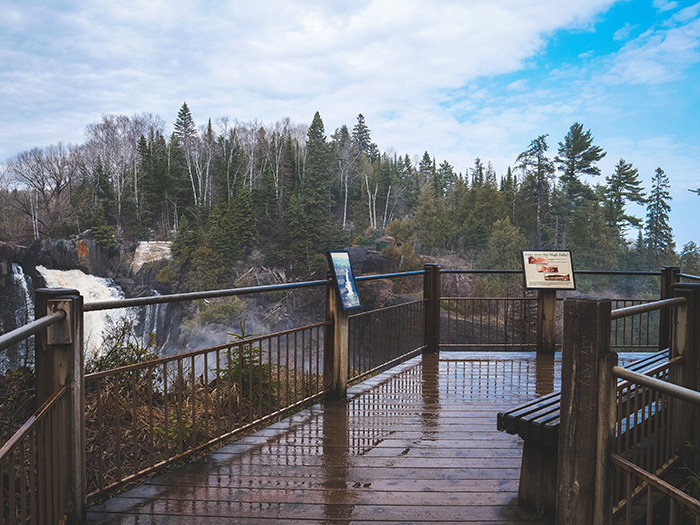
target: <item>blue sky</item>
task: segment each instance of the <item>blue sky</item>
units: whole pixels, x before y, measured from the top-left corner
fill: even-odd
[[[380,149],[420,157],[426,149],[439,163],[445,160],[464,173],[477,156],[503,174],[534,137],[548,133],[552,156],[573,122],[582,122],[608,154],[599,165],[606,176],[621,157],[635,165],[647,186],[655,169],[660,166],[671,180],[671,220],[678,249],[690,239],[700,243],[700,197],[687,190],[700,187],[700,4],[660,0],[553,0],[361,0],[350,2],[319,0],[262,0],[256,1],[154,0],[144,3],[121,0],[58,1],[6,0],[0,25],[0,162],[22,151],[59,142],[82,143],[85,127],[107,113],[135,114],[149,111],[162,117],[170,128],[183,101],[187,101],[196,121],[204,125],[209,117],[270,124],[285,117],[307,125],[318,109],[329,133],[344,123],[351,127],[362,112]]]

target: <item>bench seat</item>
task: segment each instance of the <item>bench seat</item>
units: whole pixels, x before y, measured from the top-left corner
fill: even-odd
[[[551,515],[555,512],[557,479],[557,459],[559,434],[561,393],[557,391],[541,397],[536,398],[497,415],[497,430],[519,435],[523,439],[524,445],[519,488],[518,504],[544,515]],[[666,349],[626,365],[627,369],[640,373],[648,371],[668,361],[670,352]]]

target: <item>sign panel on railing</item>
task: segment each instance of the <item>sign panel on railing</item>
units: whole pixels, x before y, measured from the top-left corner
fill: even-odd
[[[528,289],[576,289],[572,260],[570,251],[522,251],[523,267],[525,286]]]
[[[328,251],[327,254],[330,268],[335,281],[343,310],[347,311],[351,309],[358,308],[362,306],[350,260],[348,251]]]

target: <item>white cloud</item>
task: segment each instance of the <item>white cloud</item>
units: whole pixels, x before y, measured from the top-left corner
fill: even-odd
[[[393,114],[392,126],[403,120],[415,129],[433,128],[434,116],[450,120],[451,112],[438,110],[432,101],[442,90],[460,88],[473,79],[521,70],[526,62],[543,50],[548,35],[562,28],[588,27],[593,16],[606,9],[612,0],[555,2],[527,1],[471,1],[368,0],[350,3],[270,0],[243,5],[237,1],[214,4],[202,0],[152,1],[134,10],[132,2],[99,0],[37,7],[16,0],[10,8],[13,31],[0,39],[0,56],[10,59],[0,70],[0,90],[6,105],[3,115],[14,133],[0,131],[2,159],[23,149],[77,135],[73,129],[54,136],[47,132],[44,115],[51,114],[58,127],[64,117],[66,126],[73,126],[77,117],[94,119],[103,113],[152,111],[172,120],[183,99],[188,101],[197,121],[225,115],[235,119],[271,121],[285,116],[308,123],[316,109],[336,123],[352,123],[357,113],[376,114],[378,127],[384,114]],[[396,146],[412,142],[405,139]]]
[[[700,62],[700,20],[694,19],[689,22],[679,26],[648,31],[626,44],[614,58],[614,62],[608,73],[603,76],[603,80],[612,84],[659,84],[674,81],[682,78],[686,70],[691,66]]]

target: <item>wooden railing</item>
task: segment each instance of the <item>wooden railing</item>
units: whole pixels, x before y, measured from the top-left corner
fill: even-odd
[[[81,523],[88,500],[170,464],[189,457],[257,425],[263,424],[321,396],[344,397],[349,380],[358,380],[420,352],[435,352],[453,343],[441,340],[441,329],[454,315],[477,310],[472,304],[489,304],[480,314],[486,334],[508,332],[524,322],[513,315],[514,305],[522,299],[501,299],[441,297],[441,273],[454,273],[429,264],[421,271],[358,278],[360,284],[379,279],[422,281],[422,294],[406,293],[401,304],[350,315],[342,309],[329,280],[85,303],[76,290],[37,289],[35,310],[40,321],[0,337],[0,350],[36,332],[36,401],[42,408],[2,450],[2,495],[5,523],[55,523],[65,518],[68,523]],[[326,318],[310,325],[96,373],[84,375],[83,312],[144,305],[271,292],[285,292],[302,288],[317,288],[325,290]],[[554,342],[550,323],[542,323],[542,303],[536,309],[536,347]],[[488,338],[479,340],[477,346],[515,346],[515,339],[498,339],[492,344]]]
[[[82,342],[77,336],[81,321],[78,314],[82,300],[75,301],[74,291],[50,291],[37,297],[37,320],[0,337],[0,350],[35,334],[39,347],[51,349],[36,362],[36,396],[39,408],[0,449],[0,459],[3,523],[56,523],[80,520],[84,512],[85,487],[83,483],[85,466],[81,435],[83,430],[83,408],[81,403],[82,351]]]
[[[606,524],[621,519],[628,523],[700,523],[700,503],[697,492],[681,490],[678,481],[695,475],[694,487],[700,482],[697,477],[700,454],[690,459],[692,464],[684,473],[678,468],[686,446],[698,447],[700,438],[700,284],[677,283],[672,286],[672,297],[651,303],[612,310],[610,300],[566,299],[564,307],[564,344],[562,370],[561,418],[558,459],[558,484],[556,522],[562,524]],[[611,351],[610,329],[612,322],[652,311],[667,312],[671,321],[670,361],[642,375],[617,366],[617,354]]]
[[[411,290],[403,304],[349,315],[342,310],[330,280],[86,303],[76,290],[40,289],[36,291],[37,321],[0,337],[0,351],[36,333],[36,399],[43,405],[1,450],[3,523],[81,523],[88,501],[173,463],[181,461],[250,429],[271,421],[322,396],[343,397],[349,381],[356,380],[408,358],[425,348],[424,299]],[[219,297],[293,290],[301,288],[323,288],[326,298],[326,318],[317,323],[280,332],[237,340],[225,344],[84,375],[83,339],[83,312]],[[383,279],[421,280],[425,270],[359,278],[361,282]]]
[[[552,353],[562,345],[563,303],[564,297],[557,297],[556,290],[528,290],[523,287],[521,270],[440,270],[438,285],[442,290],[440,300],[442,312],[440,349],[478,349],[485,350],[534,349],[543,353]],[[656,311],[643,311],[615,321],[611,327],[611,347],[621,351],[638,351],[668,348],[669,318]],[[661,299],[669,297],[672,284],[679,281],[678,268],[668,267],[659,272],[618,271],[614,272],[590,271],[576,271],[577,277],[628,279],[660,278]],[[459,280],[472,281],[479,279],[499,279],[508,296],[482,296],[464,295],[459,285]],[[613,309],[648,303],[654,299],[616,298],[611,300]]]

